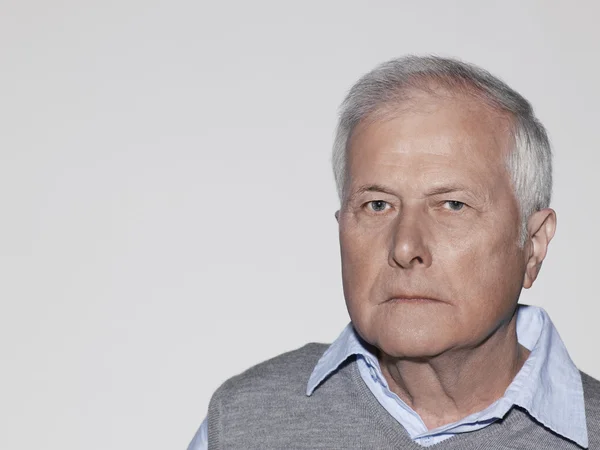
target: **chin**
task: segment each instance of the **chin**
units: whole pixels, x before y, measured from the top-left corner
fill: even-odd
[[[435,357],[453,347],[451,342],[451,330],[445,330],[443,324],[429,322],[425,323],[386,323],[368,323],[364,333],[358,330],[359,334],[368,342],[390,357],[418,359]]]
[[[453,347],[453,338],[457,338],[456,334],[456,327],[448,317],[444,317],[440,314],[424,314],[425,310],[410,314],[405,311],[382,311],[377,314],[358,314],[357,320],[352,322],[359,335],[367,342],[389,356],[397,358],[430,358],[443,353]]]

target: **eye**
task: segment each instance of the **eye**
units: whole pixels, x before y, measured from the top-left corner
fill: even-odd
[[[374,212],[382,212],[386,210],[389,206],[389,205],[386,201],[380,200],[375,200],[367,203],[368,208]]]
[[[465,205],[463,202],[450,200],[451,201],[445,201],[444,204],[444,208],[454,211],[460,211]]]

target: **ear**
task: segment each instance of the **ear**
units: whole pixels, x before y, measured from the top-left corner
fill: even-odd
[[[337,210],[334,215],[336,219],[336,220],[339,224],[339,218],[340,212],[341,211]]]
[[[554,210],[547,208],[536,212],[529,218],[527,226],[528,236],[528,242],[526,242],[527,254],[526,269],[523,284],[523,288],[530,288],[537,277],[541,268],[542,263],[545,258],[549,244],[555,233],[556,227],[556,214]]]

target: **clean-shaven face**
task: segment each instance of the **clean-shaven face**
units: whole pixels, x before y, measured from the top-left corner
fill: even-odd
[[[506,158],[512,148],[509,119],[474,98],[457,95],[438,95],[416,94],[410,105],[390,118],[363,123],[356,128],[349,143],[346,195],[338,217],[339,224],[344,292],[351,319],[359,335],[392,357],[430,357],[455,349],[475,348],[511,320],[522,285],[526,260],[519,243],[520,220],[518,206],[506,167]]]

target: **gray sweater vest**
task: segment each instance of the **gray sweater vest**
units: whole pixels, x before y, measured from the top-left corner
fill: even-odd
[[[209,450],[226,449],[278,449],[408,449],[421,450],[425,448],[413,442],[403,427],[379,404],[362,379],[352,357],[319,386],[310,397],[306,396],[306,387],[310,374],[327,347],[323,344],[309,344],[303,347],[260,364],[225,382],[215,393],[209,405],[208,441]],[[502,419],[478,431],[460,434],[428,448],[449,450],[540,449],[581,449],[577,445],[554,433],[533,420],[525,411],[515,407]],[[600,382],[582,373],[590,450],[600,450]]]

